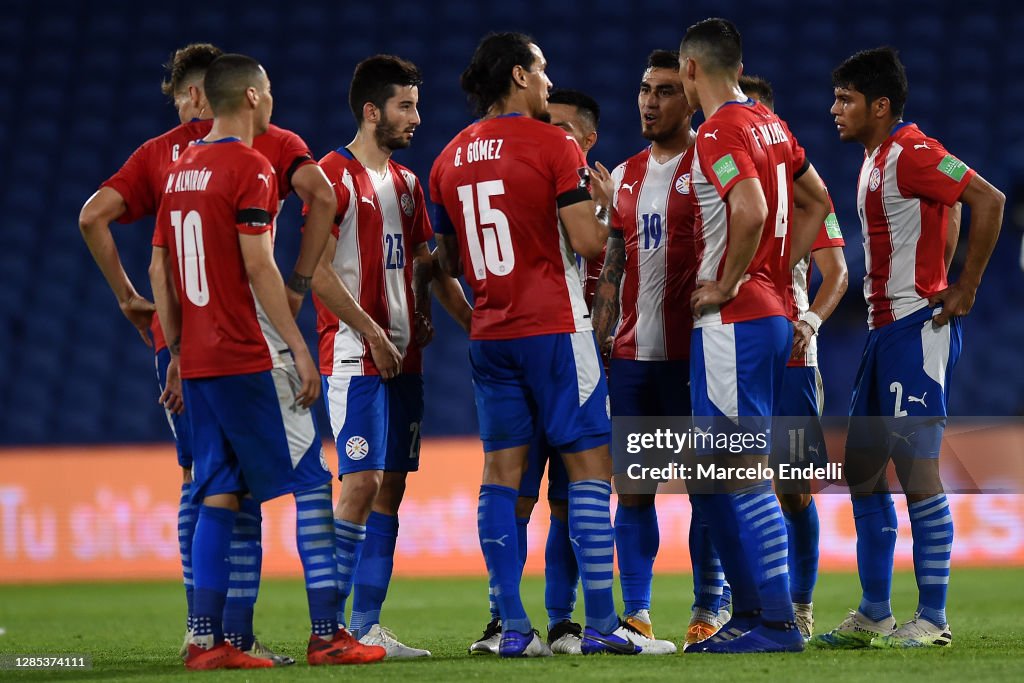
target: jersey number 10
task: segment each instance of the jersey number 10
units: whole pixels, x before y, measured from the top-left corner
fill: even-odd
[[[487,272],[497,276],[505,276],[512,272],[515,264],[515,255],[513,250],[508,219],[505,213],[499,209],[491,207],[490,201],[491,197],[504,194],[503,180],[492,180],[477,183],[473,185],[464,185],[457,188],[459,199],[462,205],[467,245],[475,277],[479,280],[487,279]],[[481,247],[481,233],[484,241]]]
[[[205,269],[205,250],[203,240],[203,229],[201,215],[193,209],[183,216],[181,210],[170,211],[170,220],[174,229],[180,280],[188,300],[198,307],[205,307],[210,300],[207,276]]]

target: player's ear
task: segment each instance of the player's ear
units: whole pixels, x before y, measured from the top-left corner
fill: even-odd
[[[247,101],[252,108],[257,108],[259,101],[259,94],[255,87],[250,86],[246,90],[246,97]]]
[[[876,99],[872,104],[872,108],[877,118],[884,118],[890,114],[891,110],[891,104],[889,98],[883,96]]]
[[[598,139],[598,133],[595,131],[593,131],[584,137],[584,144],[582,148],[585,153],[595,146]]]
[[[521,88],[527,88],[527,78],[526,80],[527,69],[520,65],[514,65],[512,72],[512,78],[514,83]]]
[[[371,102],[366,102],[363,106],[363,120],[375,124],[379,122],[380,116],[380,110]]]

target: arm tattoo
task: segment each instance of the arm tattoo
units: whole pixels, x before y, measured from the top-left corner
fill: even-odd
[[[604,265],[598,281],[597,288],[592,305],[592,318],[599,345],[610,333],[619,316],[619,290],[625,264],[625,255],[624,240],[616,237],[609,237],[607,244],[607,249]]]

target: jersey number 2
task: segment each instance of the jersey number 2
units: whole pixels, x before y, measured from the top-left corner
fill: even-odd
[[[491,197],[504,194],[503,180],[492,180],[458,187],[458,196],[462,205],[467,245],[475,277],[479,280],[485,279],[488,272],[497,276],[509,275],[515,266],[515,259],[508,220],[504,212],[490,205]],[[480,238],[481,233],[483,238],[482,248]],[[479,210],[479,222],[476,216]]]
[[[203,240],[203,231],[201,215],[193,209],[183,216],[181,211],[175,210],[170,213],[171,224],[174,228],[180,279],[188,300],[198,307],[205,307],[209,302],[209,291],[205,265],[205,252]]]

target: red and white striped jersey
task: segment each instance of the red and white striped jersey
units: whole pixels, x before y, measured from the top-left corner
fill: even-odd
[[[822,226],[816,239],[811,248],[811,253],[806,256],[794,266],[792,279],[793,283],[794,321],[801,315],[809,310],[810,303],[809,292],[813,263],[812,256],[814,252],[821,249],[838,247],[843,248],[845,244],[840,227],[830,198],[830,212]],[[814,335],[810,340],[804,357],[787,361],[787,367],[817,367],[817,347],[818,337]]]
[[[332,232],[338,241],[332,266],[363,310],[385,330],[404,358],[402,372],[422,373],[421,350],[415,341],[413,317],[415,312],[412,288],[413,256],[418,245],[429,241],[432,234],[421,185],[410,170],[390,160],[383,176],[366,168],[344,147],[321,158],[320,164],[336,191],[339,219]],[[320,370],[323,375],[378,375],[368,344],[361,334],[343,323],[314,295],[318,319]]]
[[[695,232],[698,256],[698,280],[720,281],[726,261],[730,228],[729,209],[726,197],[735,185],[744,179],[757,178],[765,195],[768,211],[756,252],[746,272],[751,278],[741,285],[737,296],[720,307],[708,310],[694,323],[695,327],[732,323],[766,317],[791,315],[791,271],[789,261],[788,223],[793,211],[792,184],[794,179],[807,168],[807,160],[804,151],[783,121],[760,103],[749,100],[745,102],[728,102],[715,111],[698,129],[692,173],[692,185],[698,204]]]
[[[693,321],[689,301],[695,286],[697,265],[694,238],[695,205],[691,193],[690,179],[693,147],[662,164],[653,159],[648,148],[619,165],[612,173],[615,186],[612,230],[620,233],[625,243],[625,265],[620,292],[621,321],[616,332],[612,354],[613,358],[649,361],[688,359]]]
[[[866,274],[864,282],[864,295],[869,307],[868,327],[875,329],[911,314],[927,306],[929,297],[947,286],[944,253],[946,245],[949,207],[956,203],[975,172],[945,149],[937,140],[927,137],[915,124],[903,123],[872,153],[866,155],[858,181],[858,209],[864,241]]]

